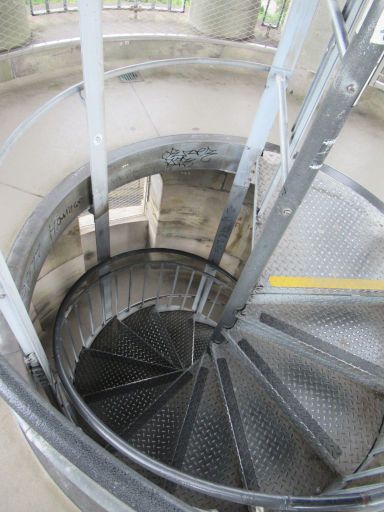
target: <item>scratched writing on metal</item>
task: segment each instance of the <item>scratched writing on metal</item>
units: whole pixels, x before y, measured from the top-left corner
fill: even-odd
[[[174,148],[163,153],[162,158],[165,162],[168,167],[182,167],[186,168],[191,167],[194,163],[198,161],[203,162],[209,162],[212,156],[217,154],[217,150],[212,149],[208,146],[209,147],[202,147],[197,149],[185,150]]]
[[[83,198],[80,197],[69,205],[64,208],[51,222],[48,227],[51,240],[54,241],[61,225],[66,218],[75,210],[79,208]]]
[[[25,299],[29,292],[32,288],[33,281],[38,277],[35,275],[39,267],[42,258],[40,242],[38,242],[36,247],[32,254],[31,260],[30,261],[29,266],[25,274],[24,280],[22,284],[21,291],[20,293],[22,298]]]

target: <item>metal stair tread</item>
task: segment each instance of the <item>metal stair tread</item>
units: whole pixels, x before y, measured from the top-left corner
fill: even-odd
[[[374,325],[372,316],[367,319],[368,311],[361,312],[362,306],[348,308],[345,304],[342,308],[342,316],[335,305],[330,307],[319,304],[314,308],[307,308],[303,305],[283,308],[276,311],[264,308],[260,316],[261,322],[300,340],[308,340],[316,348],[318,343],[320,350],[324,346],[329,349],[330,353],[344,358],[364,370],[378,377],[384,377],[384,348],[381,342],[381,334],[384,330],[384,321],[383,308],[372,305],[364,310],[378,309],[375,320],[379,317],[381,322],[377,325],[376,332],[368,332],[361,327],[364,321],[365,326],[368,320],[372,320],[371,325]],[[361,343],[362,339],[370,339],[371,343],[367,346]],[[308,310],[303,314],[302,309]],[[353,341],[350,333],[353,332]],[[327,314],[323,313],[325,308]],[[355,317],[353,322],[351,317]],[[349,343],[351,339],[353,343]]]
[[[119,388],[95,400],[94,397],[85,400],[94,413],[110,428],[118,434],[129,427],[132,422],[163,393],[180,374],[175,373],[149,379],[146,381],[133,384]]]
[[[189,366],[192,362],[192,357],[194,334],[194,325],[193,312],[181,310],[161,312],[159,314],[167,330],[180,359],[184,367]]]
[[[182,426],[192,392],[197,370],[196,366],[185,372],[166,389],[136,420],[132,425],[121,434],[122,438],[128,441],[131,445],[150,456],[166,464],[170,465],[172,462],[180,430]]]
[[[141,361],[157,364],[164,366],[170,366],[170,363],[159,354],[144,341],[137,333],[133,332],[130,328],[114,317],[102,330],[92,343],[91,348],[100,350],[132,359],[143,360]]]
[[[239,361],[228,348],[223,346],[218,352],[226,360],[233,383],[233,387],[244,430],[256,473],[257,479],[261,492],[274,494],[309,495],[327,487],[336,477],[335,473],[320,459],[302,436],[294,427],[272,399],[256,382],[247,366]]]
[[[249,446],[243,426],[239,409],[235,394],[231,377],[226,359],[220,356],[220,347],[212,346],[211,350],[220,384],[221,389],[232,433],[238,454],[242,477],[244,485],[247,489],[256,491],[260,490],[255,468],[250,451]]]
[[[140,333],[139,335],[152,347],[174,366],[182,366],[181,362],[178,356],[168,333],[159,315],[153,306],[141,309],[124,319],[122,322],[136,333]]]
[[[205,351],[211,339],[213,331],[213,327],[195,320],[194,344],[193,351],[193,361],[197,361],[201,357]]]
[[[341,453],[336,459],[339,470],[344,474],[355,471],[371,448],[377,437],[380,429],[384,412],[384,397],[360,384],[356,383],[341,375],[331,371],[327,368],[307,360],[283,347],[276,350],[276,346],[269,341],[267,337],[253,337],[246,340],[266,363],[274,374],[325,432],[341,449]]]
[[[207,378],[201,400],[190,432],[190,436],[186,444],[185,454],[180,469],[184,472],[216,483],[242,488],[242,483],[237,455],[230,430],[214,366],[210,356],[206,354],[202,360],[201,368],[205,367],[208,371]],[[177,486],[173,494],[198,508],[216,508],[221,511],[247,511],[246,507],[232,503],[226,503],[219,500],[196,493],[192,493],[185,489]]]
[[[75,370],[74,381],[74,385],[77,391],[82,395],[96,392],[121,385],[143,380],[166,373],[166,369],[143,362],[120,357],[112,354],[95,351],[91,349],[83,349],[80,354],[78,363]]]
[[[252,319],[243,316],[236,325],[236,330],[243,333],[245,338],[255,335],[269,339],[273,343],[312,361],[317,365],[326,367],[367,388],[380,393],[384,393],[384,369],[373,363],[357,356],[291,325],[287,322],[281,320],[261,312],[260,318]]]
[[[384,279],[384,264],[382,256],[384,246],[382,212],[359,193],[333,177],[322,172],[318,174],[264,270],[261,277],[261,284],[265,285],[265,289],[269,288],[268,279],[270,275],[299,276],[321,276],[357,278],[363,277],[375,279]]]

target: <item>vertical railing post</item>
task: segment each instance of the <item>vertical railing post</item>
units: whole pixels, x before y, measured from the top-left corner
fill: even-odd
[[[212,263],[218,265],[222,257],[250,185],[250,178],[253,166],[263,151],[277,114],[279,105],[276,78],[276,74],[283,75],[285,88],[299,57],[304,41],[318,4],[318,0],[293,0],[279,45],[268,76],[266,85],[257,110],[234,180],[227,202],[222,215],[208,259]]]
[[[273,61],[262,96],[259,103],[248,138],[243,151],[226,204],[223,211],[215,236],[208,259],[214,265],[219,265],[247,194],[251,181],[252,172],[257,165],[266,143],[280,106],[286,107],[283,97],[279,103],[279,94],[285,94],[288,81],[295,67],[318,4],[318,0],[293,0],[276,54]],[[194,301],[194,310],[201,312],[208,297],[212,281],[207,275],[215,276],[215,268],[207,265],[205,272]],[[286,110],[281,113],[282,124],[287,123]],[[283,140],[282,147],[285,155],[289,140]],[[284,130],[283,136],[287,138],[288,132]],[[257,184],[257,175],[255,181]]]
[[[0,251],[0,310],[18,342],[24,355],[36,360],[40,365],[44,372],[50,384],[53,385],[53,380],[50,367],[44,350],[27,311],[16,286],[3,256]]]
[[[104,66],[102,28],[102,0],[79,0],[81,48],[83,76],[86,101],[86,109],[88,129],[92,191],[97,253],[98,261],[105,261],[110,255],[109,221],[108,202],[108,173],[105,128],[104,83]]]

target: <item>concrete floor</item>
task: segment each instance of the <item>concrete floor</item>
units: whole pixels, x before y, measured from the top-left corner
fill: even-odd
[[[228,70],[216,70],[198,66],[168,71],[142,73],[142,81],[131,83],[121,83],[116,78],[106,84],[106,111],[108,148],[113,149],[121,145],[162,135],[182,133],[219,133],[247,136],[264,84],[264,76],[256,73],[234,73]],[[83,100],[77,95],[58,106],[21,139],[0,170],[0,249],[6,254],[22,224],[44,195],[61,181],[63,177],[87,161],[86,123]],[[23,439],[8,408],[0,402],[0,423],[2,441],[0,445],[0,463],[3,470],[0,485],[1,501],[0,510],[70,512],[76,509],[48,477]],[[384,183],[381,166],[384,159],[384,124],[382,119],[371,117],[355,112],[351,116],[328,158],[327,162],[365,186],[384,200]],[[3,116],[0,125],[0,145],[18,123],[45,101],[68,86],[80,80],[79,73],[59,74],[52,72],[49,76],[27,77],[0,84],[0,108]],[[289,97],[289,118],[292,123],[299,108],[298,101]],[[276,125],[269,140],[278,143]],[[73,32],[63,32],[63,37],[73,37]],[[64,18],[51,17],[61,24]],[[37,17],[35,24],[41,23]]]

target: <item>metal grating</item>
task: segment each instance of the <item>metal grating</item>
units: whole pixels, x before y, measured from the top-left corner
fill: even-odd
[[[125,73],[119,76],[119,80],[124,83],[129,82],[136,82],[143,81],[143,79],[139,73],[137,72],[127,72],[129,73]]]

